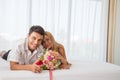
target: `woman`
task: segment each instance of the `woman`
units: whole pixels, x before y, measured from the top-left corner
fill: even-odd
[[[65,50],[63,45],[59,43],[56,42],[52,34],[51,33],[46,31],[44,35],[43,43],[43,47],[46,49],[51,50],[59,52],[52,55],[54,55],[56,59],[60,59],[61,61],[61,63],[60,68],[67,69],[69,69],[71,65],[72,64],[68,63],[65,53]],[[59,54],[58,55],[58,53],[59,53]]]

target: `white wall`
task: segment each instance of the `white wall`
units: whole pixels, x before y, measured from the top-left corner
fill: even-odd
[[[116,10],[115,14],[116,12],[115,21],[115,34],[114,47],[114,64],[120,65],[120,0],[116,0]]]

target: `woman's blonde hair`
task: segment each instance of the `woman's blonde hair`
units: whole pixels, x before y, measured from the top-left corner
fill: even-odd
[[[48,36],[50,39],[52,43],[52,45],[51,49],[57,51],[58,51],[58,44],[55,40],[53,36],[50,32],[46,31],[45,31],[44,35]]]

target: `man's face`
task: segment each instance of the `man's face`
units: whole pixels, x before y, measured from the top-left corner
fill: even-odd
[[[43,39],[43,35],[41,35],[35,32],[32,32],[32,33],[28,35],[28,47],[30,51],[34,51],[38,46],[40,46]]]

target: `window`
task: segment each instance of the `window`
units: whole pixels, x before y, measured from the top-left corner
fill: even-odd
[[[5,0],[0,1],[0,18],[1,16],[0,22],[1,20],[0,26],[1,24],[0,31],[0,40],[1,40],[2,36],[7,35],[7,42],[8,42],[5,46],[6,40],[0,41],[1,45],[0,44],[0,49],[4,48],[6,49],[11,47],[11,45],[7,46],[8,43],[11,44],[11,40],[14,44],[14,40],[21,38],[27,34],[28,30],[31,25],[39,25],[43,26],[45,30],[50,31],[54,36],[56,40],[57,41],[61,43],[65,46],[66,53],[68,58],[73,59],[92,59],[101,61],[105,61],[106,59],[106,54],[107,26],[108,1],[110,0],[16,0],[18,1],[14,0],[11,1],[7,0]]]

